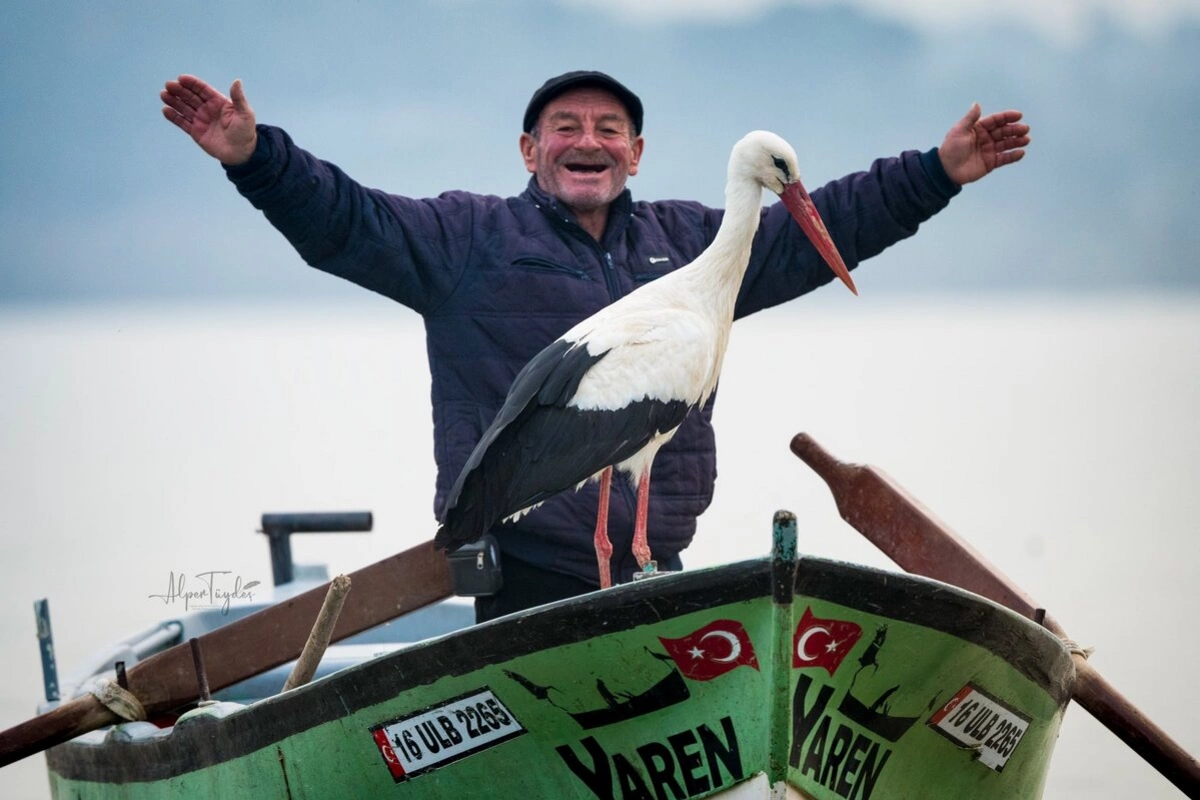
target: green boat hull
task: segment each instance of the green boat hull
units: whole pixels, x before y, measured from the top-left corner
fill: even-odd
[[[1071,659],[1059,641],[1035,624],[980,598],[936,582],[819,559],[789,557],[794,550],[785,534],[772,558],[660,577],[548,606],[417,644],[336,673],[305,687],[246,706],[222,703],[191,710],[167,733],[138,722],[83,737],[47,752],[52,792],[56,798],[398,797],[597,798],[801,797],[878,799],[923,797],[1039,798],[1074,677]]]

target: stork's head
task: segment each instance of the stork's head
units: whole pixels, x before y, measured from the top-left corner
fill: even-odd
[[[835,274],[857,295],[856,287],[811,198],[801,182],[795,151],[784,139],[768,131],[753,131],[741,139],[733,149],[729,167],[730,178],[739,177],[750,178],[765,188],[779,195],[784,205]]]

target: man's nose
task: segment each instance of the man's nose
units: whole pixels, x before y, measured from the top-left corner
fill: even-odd
[[[599,149],[600,145],[600,138],[595,130],[590,128],[584,128],[578,141],[576,146],[580,149],[585,149],[590,150]]]

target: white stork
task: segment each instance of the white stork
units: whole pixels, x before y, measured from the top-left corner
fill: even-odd
[[[712,244],[692,263],[643,286],[574,326],[532,359],[517,376],[500,411],[472,453],[452,489],[434,545],[449,552],[478,539],[498,521],[515,520],[559,492],[599,479],[600,496],[595,535],[601,587],[610,587],[611,544],[607,535],[609,493],[613,467],[628,473],[638,489],[633,551],[643,570],[652,571],[646,525],[651,465],[658,450],[671,439],[690,410],[704,405],[718,383],[737,298],[761,215],[763,187],[776,193],[835,274],[857,295],[848,271],[802,183],[792,147],[775,134],[755,130],[735,144],[729,161],[725,215]]]

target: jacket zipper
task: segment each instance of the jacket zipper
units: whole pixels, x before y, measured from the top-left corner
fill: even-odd
[[[605,275],[611,299],[614,302],[621,297],[621,293],[615,272],[615,268],[610,251],[604,251],[603,255],[604,257]]]
[[[578,238],[585,240],[601,257],[601,261],[611,302],[615,302],[622,296],[615,272],[615,266],[610,252],[606,250],[586,231],[578,223],[562,214],[557,208],[553,208],[553,215],[563,224]],[[541,210],[541,204],[535,204]]]

